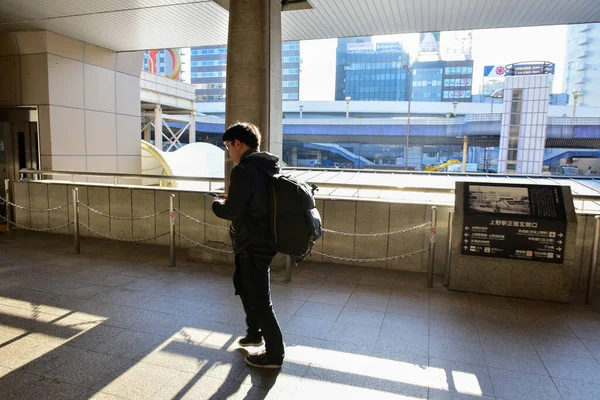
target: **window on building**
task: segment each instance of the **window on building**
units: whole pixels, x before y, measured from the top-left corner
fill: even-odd
[[[282,50],[299,50],[300,48],[299,44],[295,43],[293,44],[283,44],[282,46]]]
[[[519,136],[521,122],[522,100],[523,89],[513,89],[512,93],[511,108],[511,112],[508,143],[507,162],[507,172],[516,172],[518,153]]]
[[[204,78],[221,77],[225,77],[226,75],[226,71],[213,71],[211,72],[192,72],[191,75],[192,78]]]
[[[222,54],[226,54],[227,52],[227,48],[214,48],[212,49],[192,49],[191,54],[194,55],[203,55]]]

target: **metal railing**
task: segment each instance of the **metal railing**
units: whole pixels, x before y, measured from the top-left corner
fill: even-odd
[[[163,187],[162,182],[167,181],[178,181],[193,182],[208,183],[209,186],[208,191],[213,191],[212,183],[219,184],[221,186],[213,190],[221,190],[224,182],[224,178],[168,175],[137,174],[115,173],[103,173],[95,172],[73,171],[41,170],[27,169],[21,169],[19,172],[21,181],[40,180],[36,177],[52,176],[67,176],[71,177],[71,181],[75,183],[76,181],[75,177],[80,176],[86,177],[113,178],[113,185],[119,185],[119,179],[155,179],[159,181],[159,186]]]
[[[0,197],[0,204],[6,205],[6,216],[0,216],[1,221],[21,229],[42,232],[53,232],[73,225],[74,252],[79,254],[81,250],[80,237],[80,227],[99,237],[125,242],[144,242],[169,235],[170,261],[170,267],[176,266],[175,240],[177,236],[206,250],[232,255],[233,250],[212,247],[194,240],[176,229],[176,216],[179,215],[196,223],[211,227],[226,230],[230,228],[212,224],[195,218],[175,207],[175,194],[169,194],[169,209],[138,217],[124,217],[111,215],[98,210],[80,201],[78,188],[72,188],[72,200],[57,207],[42,209],[36,209],[22,206],[9,201],[10,191],[7,189],[7,198]],[[437,207],[433,206],[430,221],[411,227],[389,232],[369,233],[341,232],[327,229],[323,229],[323,233],[353,237],[377,237],[397,235],[415,231],[431,226],[429,237],[429,247],[419,249],[403,254],[383,257],[369,258],[342,257],[313,250],[312,253],[326,258],[359,263],[386,262],[411,257],[429,251],[427,287],[432,287],[433,283],[437,214]],[[134,221],[154,218],[169,212],[169,230],[162,233],[140,238],[122,238],[103,233],[82,222],[80,218],[80,207],[84,207],[91,213],[110,219]],[[31,212],[53,212],[73,205],[73,221],[56,227],[48,228],[35,228],[16,223],[11,219],[11,208]],[[291,280],[291,263],[288,258],[286,265],[286,277]],[[5,184],[9,189],[8,179]]]

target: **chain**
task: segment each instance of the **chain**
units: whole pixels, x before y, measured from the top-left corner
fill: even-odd
[[[30,208],[18,205],[9,201],[6,199],[2,197],[0,197],[0,205],[4,205],[7,204],[18,209],[20,209],[32,212],[50,212],[59,210],[63,208],[67,207],[72,204],[72,201],[69,202],[60,206],[54,207],[55,208],[40,209]]]
[[[208,223],[197,219],[191,216],[176,208],[174,210],[183,216],[197,223],[218,229],[229,230],[229,229],[230,228],[221,226]]]
[[[417,226],[396,231],[389,232],[385,233],[375,233],[371,234],[367,233],[355,233],[339,232],[331,230],[325,229],[323,227],[322,231],[332,233],[338,235],[344,236],[363,237],[376,237],[392,235],[405,233],[417,230],[431,225],[430,221]]]
[[[428,250],[425,248],[408,253],[402,255],[387,257],[378,258],[364,259],[358,259],[342,257],[325,254],[317,251],[312,250],[312,253],[325,257],[340,260],[347,261],[364,262],[368,262],[387,261],[399,259],[406,258],[422,253]]]
[[[120,217],[111,215],[97,210],[85,204],[86,203],[79,202],[80,205],[97,214],[105,217],[117,220],[140,220],[152,218],[160,215],[169,211],[170,210],[165,210],[149,215],[138,217]]]
[[[167,232],[157,235],[143,238],[135,239],[128,239],[112,237],[112,236],[101,233],[81,222],[80,221],[80,225],[84,228],[97,235],[111,240],[114,240],[126,242],[140,242],[155,239],[169,234],[171,232]]]
[[[233,254],[234,252],[230,250],[227,250],[219,249],[202,244],[184,235],[179,232],[176,233],[182,238],[186,240],[203,248],[227,254]]]
[[[54,231],[70,226],[74,222],[70,222],[53,228],[34,228],[25,226],[11,221],[0,215],[0,220],[16,227],[26,230],[41,232],[49,232]]]

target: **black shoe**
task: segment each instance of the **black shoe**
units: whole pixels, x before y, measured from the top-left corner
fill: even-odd
[[[256,346],[260,346],[264,344],[262,337],[258,336],[253,336],[247,335],[243,338],[241,338],[238,342],[240,346],[245,347]]]
[[[266,353],[260,353],[262,354],[250,355],[245,358],[246,365],[247,364],[254,367],[263,368],[278,369],[282,367],[283,359],[281,358],[277,360],[273,360],[268,357]]]

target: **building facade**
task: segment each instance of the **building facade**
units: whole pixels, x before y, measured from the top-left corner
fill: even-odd
[[[595,106],[600,106],[600,24],[580,24],[568,26],[566,54],[565,55],[565,91],[570,94],[577,88],[580,92],[580,96],[578,99],[578,105]]]
[[[520,71],[515,67],[515,74],[506,77],[504,93],[504,111],[502,116],[498,173],[519,174],[541,174],[544,158],[551,79],[551,74],[533,73],[524,69]]]
[[[347,97],[359,101],[363,100],[370,101],[404,101],[408,99],[408,71],[403,69],[403,65],[409,65],[409,54],[403,51],[402,44],[398,42],[380,43],[372,43],[369,38],[355,38],[353,39],[338,39],[338,46],[336,54],[336,100],[343,100]]]
[[[225,101],[226,87],[227,46],[213,46],[193,47],[190,51],[190,83],[196,86],[196,102],[213,102]],[[283,100],[299,100],[300,66],[301,62],[300,57],[300,45],[298,41],[293,42],[284,42],[282,45],[282,93]]]
[[[418,61],[413,63],[412,68],[413,75],[412,84],[412,101],[438,102],[472,102],[473,60],[457,60],[455,61]]]

